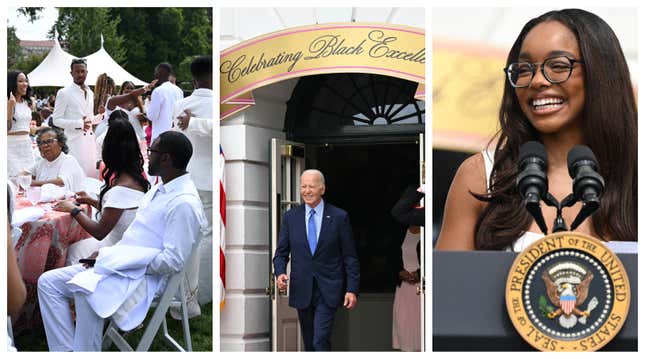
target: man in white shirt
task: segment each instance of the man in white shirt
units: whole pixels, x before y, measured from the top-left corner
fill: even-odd
[[[92,130],[93,106],[93,93],[89,87],[84,83],[87,75],[87,67],[85,59],[73,59],[71,65],[71,71],[70,73],[73,78],[73,84],[67,86],[61,89],[57,93],[56,100],[52,117],[52,125],[62,128],[68,140],[69,152],[76,159],[87,177],[98,178],[98,172],[96,168],[96,160],[97,160],[94,134]]]
[[[156,66],[154,77],[158,80],[157,84],[152,93],[150,102],[147,108],[147,115],[152,124],[152,130],[151,143],[162,133],[171,129],[173,118],[172,116],[175,103],[183,98],[183,91],[178,87],[169,81],[169,77],[172,73],[172,68],[170,64],[166,63],[162,63]]]
[[[144,195],[134,220],[123,235],[122,240],[113,246],[101,248],[95,255],[96,262],[93,268],[87,269],[80,264],[48,271],[38,279],[38,298],[48,343],[50,351],[100,351],[104,319],[111,316],[121,330],[131,330],[143,322],[154,298],[164,292],[169,275],[179,272],[184,267],[194,245],[207,225],[197,190],[185,169],[192,154],[192,146],[186,136],[178,132],[168,131],[155,140],[149,149],[149,174],[162,177],[163,182],[154,186]],[[76,310],[76,324],[73,323],[69,302],[73,297]]]
[[[190,68],[193,79],[193,85],[195,89],[191,95],[177,102],[174,107],[173,116],[176,122],[174,127],[186,134],[192,144],[194,152],[187,169],[198,190],[208,221],[208,230],[204,232],[201,241],[200,256],[196,256],[186,271],[188,307],[189,317],[194,317],[201,313],[198,301],[198,290],[204,292],[199,295],[202,303],[212,300],[212,275],[210,269],[200,279],[200,261],[208,268],[212,267],[212,192],[213,188],[212,167],[213,158],[212,141],[213,119],[212,62],[212,56],[199,56],[191,63]],[[179,308],[171,308],[171,314],[177,319],[181,318]]]

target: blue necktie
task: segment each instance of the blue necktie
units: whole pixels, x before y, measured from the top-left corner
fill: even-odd
[[[311,209],[309,216],[308,225],[308,230],[307,237],[311,253],[313,255],[315,251],[317,242],[316,230],[316,226],[314,218],[315,213],[315,209]]]

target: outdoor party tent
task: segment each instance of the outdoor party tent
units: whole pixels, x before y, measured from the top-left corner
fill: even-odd
[[[64,87],[71,83],[70,66],[72,60],[77,57],[64,51],[55,36],[55,43],[53,48],[45,58],[28,76],[31,87],[46,86]],[[96,83],[96,80],[100,74],[105,73],[114,80],[117,86],[127,80],[132,82],[137,86],[142,86],[148,84],[129,73],[116,62],[112,58],[103,47],[103,41],[101,41],[101,48],[94,53],[86,57],[87,62],[88,74],[86,80],[86,84],[92,86]]]
[[[99,75],[105,73],[114,80],[115,84],[119,87],[124,81],[129,81],[133,82],[135,86],[142,86],[147,85],[147,83],[137,78],[129,73],[118,64],[106,51],[103,46],[103,39],[101,35],[101,48],[94,53],[86,57],[88,69],[88,73],[86,81],[87,85],[94,85]]]
[[[74,56],[64,51],[61,47],[57,39],[55,38],[53,47],[43,61],[32,71],[28,75],[30,87],[47,86],[63,87],[70,84],[72,80],[69,71],[71,62],[74,58]]]

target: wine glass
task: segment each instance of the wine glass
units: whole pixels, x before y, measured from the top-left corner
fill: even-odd
[[[28,187],[26,191],[26,196],[33,206],[34,206],[40,201],[41,193],[41,188],[39,187]]]
[[[23,194],[27,195],[26,194],[27,189],[30,187],[32,180],[32,176],[30,175],[19,175],[18,178],[18,182],[19,186],[23,188]]]

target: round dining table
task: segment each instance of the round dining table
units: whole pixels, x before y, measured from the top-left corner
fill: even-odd
[[[81,240],[91,237],[69,213],[52,210],[53,203],[39,203],[35,205],[44,210],[44,215],[39,219],[21,224],[22,233],[14,246],[20,271],[27,290],[27,297],[22,312],[14,324],[14,331],[18,332],[25,329],[33,329],[42,325],[38,308],[37,282],[41,274],[49,270],[65,266],[67,251],[70,245]],[[16,210],[32,206],[31,202],[22,195],[17,195],[15,205]],[[91,207],[87,205],[81,205],[83,211],[91,217],[92,211]]]

